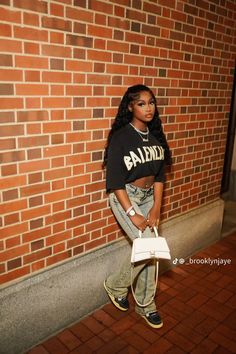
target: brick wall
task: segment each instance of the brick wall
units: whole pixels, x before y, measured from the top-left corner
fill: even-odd
[[[104,175],[101,168],[102,155],[106,136],[120,99],[128,85],[143,83],[151,87],[157,96],[160,114],[174,157],[174,167],[167,179],[162,216],[162,220],[179,215],[203,204],[209,203],[219,197],[231,95],[235,52],[235,34],[236,6],[233,0],[47,0],[0,0],[0,108],[1,186],[0,225],[0,283],[8,283],[102,246],[122,236],[109,209],[104,189]]]

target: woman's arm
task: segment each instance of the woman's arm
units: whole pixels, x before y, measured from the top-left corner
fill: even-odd
[[[155,182],[154,185],[154,200],[153,205],[149,212],[148,217],[148,225],[152,228],[159,225],[160,217],[160,213],[162,201],[163,191],[163,183],[161,182]]]
[[[117,190],[114,190],[114,193],[116,197],[121,205],[125,212],[132,206],[132,204],[127,193],[125,189],[121,189]],[[137,213],[136,212],[134,216],[128,216],[134,225],[143,232],[147,226],[147,221],[144,216]]]

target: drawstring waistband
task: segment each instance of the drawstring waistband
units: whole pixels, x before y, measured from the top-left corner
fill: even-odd
[[[149,188],[148,189],[139,187],[129,183],[130,184],[126,184],[126,188],[127,186],[129,190],[130,188],[134,193],[137,192],[141,192],[145,197],[152,194],[153,192],[153,186]]]

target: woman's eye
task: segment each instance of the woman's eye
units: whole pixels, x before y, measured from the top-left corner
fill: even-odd
[[[148,103],[141,102],[137,104],[138,106],[143,107],[146,105],[150,105],[149,104],[153,106],[155,106],[155,102],[153,101],[152,101]]]

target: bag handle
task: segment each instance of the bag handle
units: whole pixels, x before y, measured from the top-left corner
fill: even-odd
[[[135,294],[133,286],[133,271],[135,266],[136,265],[132,264],[131,269],[131,289],[133,297],[138,306],[143,307],[145,307],[151,304],[153,301],[155,297],[158,281],[158,273],[159,263],[160,262],[156,261],[156,271],[155,284],[154,295],[153,293],[152,297],[148,303],[144,304],[139,303],[139,302],[136,297]],[[158,231],[156,226],[153,227],[156,238],[157,237],[159,236]],[[139,236],[141,239],[142,235],[142,231],[140,230],[139,230]]]
[[[159,236],[157,227],[155,226],[153,228],[156,238],[157,237]],[[139,228],[139,238],[143,237],[142,236],[142,232]]]

